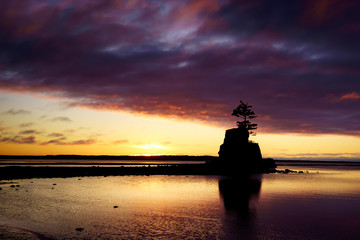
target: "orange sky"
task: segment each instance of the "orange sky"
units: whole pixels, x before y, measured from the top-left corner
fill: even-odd
[[[0,114],[1,118],[0,125],[1,133],[0,154],[23,155],[81,154],[86,155],[207,155],[216,156],[225,134],[226,126],[212,126],[196,121],[173,119],[161,117],[152,117],[116,111],[95,111],[90,109],[65,106],[61,100],[29,95],[12,94],[1,92],[0,103]],[[250,139],[259,143],[264,157],[296,159],[343,158],[360,158],[359,143],[359,138],[349,136],[329,135],[274,134],[262,133],[260,125],[256,136],[251,136]],[[234,117],[234,128],[236,119]]]

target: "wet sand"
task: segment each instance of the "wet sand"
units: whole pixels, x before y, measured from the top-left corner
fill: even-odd
[[[15,227],[4,225],[0,225],[0,239],[3,240],[50,240],[50,239],[33,232],[23,229]]]

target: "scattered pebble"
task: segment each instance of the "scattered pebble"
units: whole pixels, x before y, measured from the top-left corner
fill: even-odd
[[[299,174],[303,173],[301,174],[305,173],[309,173],[309,171],[301,171],[303,170],[298,171],[287,169],[283,170],[277,170],[274,172],[279,173],[287,174],[290,173],[301,173]]]
[[[0,189],[1,190],[2,190],[1,186]]]
[[[75,230],[80,232],[84,230],[84,228],[76,228]]]
[[[54,186],[58,184],[54,183],[53,186],[54,184]]]
[[[114,206],[113,208],[118,208],[118,206]]]
[[[12,185],[9,187],[14,188],[15,188],[15,185]]]

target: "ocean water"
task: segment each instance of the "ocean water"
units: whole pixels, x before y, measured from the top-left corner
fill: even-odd
[[[310,173],[269,174],[257,175],[241,178],[227,178],[219,176],[125,176],[103,177],[33,179],[0,182],[0,226],[0,238],[10,231],[22,231],[42,239],[269,239],[360,239],[360,168],[341,166],[310,167],[302,166],[280,167],[308,171]]]

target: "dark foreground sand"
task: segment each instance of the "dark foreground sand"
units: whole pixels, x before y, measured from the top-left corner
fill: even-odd
[[[45,240],[49,238],[42,237],[42,236],[23,229],[18,228],[9,226],[1,225],[0,226],[0,239],[3,240]]]

